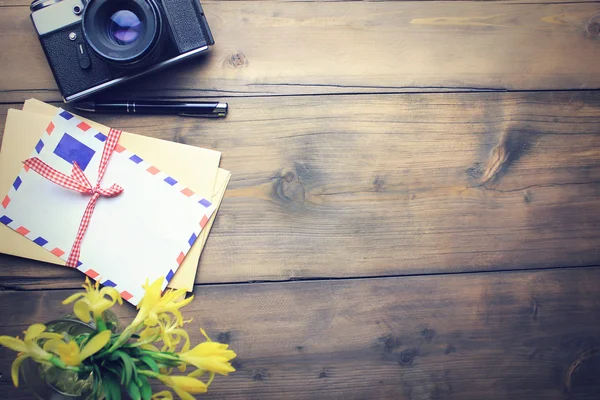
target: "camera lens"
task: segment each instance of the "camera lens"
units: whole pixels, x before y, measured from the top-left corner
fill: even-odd
[[[112,15],[108,23],[107,30],[108,37],[112,39],[117,45],[130,45],[142,36],[144,25],[138,16],[133,12],[129,10],[119,10]]]
[[[84,12],[82,23],[83,32],[89,45],[101,56],[110,61],[125,64],[136,62],[141,60],[150,53],[159,39],[161,31],[161,17],[154,0],[90,0]]]

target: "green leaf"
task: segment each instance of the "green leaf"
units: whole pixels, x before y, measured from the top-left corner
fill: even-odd
[[[140,375],[140,380],[142,384],[140,387],[140,389],[142,400],[151,400],[152,394],[152,389],[146,377],[142,375]]]
[[[145,355],[141,357],[140,356],[140,360],[150,368],[153,372],[157,373],[159,372],[159,368],[157,364],[153,358],[147,355]]]
[[[117,376],[121,376],[123,374],[120,372],[122,369],[122,365],[120,364],[115,363],[111,363],[111,365],[109,365],[103,364],[103,368],[111,372]]]
[[[105,396],[107,400],[121,400],[121,396],[120,385],[117,379],[110,373],[106,373],[102,375],[102,382]]]
[[[107,321],[106,324],[106,326],[109,330],[114,331],[117,327],[116,323],[112,321]]]
[[[79,380],[83,380],[87,379],[89,375],[89,371],[88,371],[81,369],[77,374],[77,376]]]
[[[119,350],[117,350],[108,355],[108,360],[111,361],[116,361],[120,359],[120,355],[118,355],[122,352]]]
[[[132,400],[141,400],[141,395],[140,390],[136,384],[134,383],[136,382],[131,381],[127,387],[128,393]]]
[[[123,373],[121,376],[121,382],[124,386],[128,386],[131,380],[132,375],[135,367],[133,361],[129,355],[123,351],[117,350],[109,356],[109,360],[114,361],[120,358],[123,365]]]
[[[93,378],[93,383],[91,397],[92,398],[94,399],[102,397],[99,395],[101,394],[100,390],[102,381],[101,382],[100,366],[95,364],[92,366],[93,370],[92,374]]]
[[[83,347],[81,345],[84,340],[86,340],[89,336],[89,334],[81,334],[77,336],[73,339],[76,343],[77,343],[79,347]]]
[[[137,371],[137,367],[134,362],[133,369],[133,382],[134,380],[137,386],[141,386],[141,382],[139,379],[139,377]]]
[[[128,353],[133,357],[139,358],[142,354],[141,350],[139,348],[133,347],[132,348],[128,348]]]

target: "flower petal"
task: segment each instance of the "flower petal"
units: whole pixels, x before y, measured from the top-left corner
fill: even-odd
[[[62,339],[65,337],[62,335],[57,333],[49,332],[44,332],[37,336],[37,339]]]
[[[151,344],[145,344],[139,347],[142,348],[140,349],[152,351],[158,353],[161,351],[155,346]]]
[[[183,329],[177,329],[172,332],[184,338],[185,338],[186,341],[184,345],[181,350],[181,352],[186,352],[189,350],[190,346],[190,339],[188,333]]]
[[[87,323],[89,322],[91,318],[90,313],[90,308],[88,302],[84,299],[80,299],[75,303],[74,308],[74,312],[79,319],[83,322]]]
[[[153,307],[160,298],[162,291],[162,285],[164,281],[164,277],[160,277],[150,284],[148,284],[148,280],[146,280],[146,284],[142,287],[145,289],[145,294],[140,302],[141,303],[143,302],[145,306]]]
[[[235,372],[235,368],[228,362],[222,357],[213,356],[211,357],[205,357],[193,359],[186,360],[184,361],[189,362],[196,367],[206,370],[210,372],[214,372],[223,375],[227,375],[231,372]]]
[[[223,351],[220,343],[216,342],[202,342],[194,347],[193,349],[189,351],[189,355],[193,355],[195,357],[207,357],[215,355],[220,355]]]
[[[213,372],[209,372],[209,379],[206,383],[207,387],[211,384],[215,377],[215,373]]]
[[[58,353],[58,349],[60,345],[64,344],[64,341],[59,339],[51,339],[47,341],[46,341],[43,346],[43,350],[49,352]]]
[[[94,354],[103,348],[107,344],[111,337],[111,330],[107,330],[101,332],[92,338],[84,347],[81,351],[80,356],[80,360],[82,361]]]
[[[144,322],[146,326],[152,327],[158,324],[158,318],[155,312],[150,312],[148,316],[145,320]]]
[[[152,395],[152,399],[155,400],[173,400],[173,396],[171,392],[166,390],[163,391],[159,392],[158,392]]]
[[[177,394],[180,398],[182,400],[196,400],[194,396],[187,392],[175,387],[173,387],[173,389]]]
[[[145,339],[151,337],[157,336],[160,332],[160,329],[157,327],[146,327],[140,334],[139,332],[140,339]]]
[[[175,307],[178,309],[187,305],[191,302],[192,302],[195,296],[193,295],[190,296],[176,303],[173,303],[174,307]],[[183,323],[183,319],[180,323],[181,326]],[[185,294],[185,289],[181,289],[182,290]]]
[[[180,311],[176,309],[174,309],[170,311],[175,317],[177,321],[177,325],[180,326],[184,325],[183,324],[183,317]]]
[[[188,374],[187,376],[191,377],[198,378],[202,376],[207,372],[201,369],[196,369],[196,370]]]
[[[33,324],[26,331],[24,340],[27,341],[35,339],[38,335],[45,331],[46,327],[45,325],[41,324]]]
[[[81,364],[80,350],[76,342],[71,341],[67,343],[59,344],[57,349],[61,360],[68,366],[77,366]]]
[[[203,328],[200,328],[201,333],[206,339],[206,341],[210,342],[212,341]]]
[[[109,296],[112,300],[112,304],[113,304],[118,301],[121,305],[122,303],[122,299],[119,293],[114,287],[106,286],[100,290],[100,295],[103,296]]]
[[[26,346],[23,341],[19,340],[19,339],[8,336],[0,336],[0,345],[4,346],[11,349],[11,350],[19,352],[27,352],[28,348]]]
[[[175,347],[171,339],[170,335],[166,334],[162,336],[162,338],[164,345],[163,347],[170,350],[167,350],[170,352],[174,351],[174,347]],[[166,350],[161,350],[164,351]]]
[[[18,357],[17,357],[12,364],[11,369],[11,376],[15,387],[18,387],[19,373],[20,366],[23,361],[30,356],[26,355],[22,355]]]
[[[76,293],[63,300],[62,304],[68,304],[74,301],[79,298],[84,296],[84,294],[82,293]]]
[[[173,289],[169,289],[164,292],[164,293],[160,301],[166,304],[173,302],[176,299],[180,297],[184,297],[188,290],[184,289],[179,289],[175,290]]]
[[[186,376],[170,376],[171,380],[174,386],[174,388],[178,388],[191,393],[205,393],[207,390],[206,384],[198,379],[192,377]]]
[[[92,289],[92,285],[90,279],[89,281],[89,277],[86,276],[86,278],[84,284],[81,286],[84,287],[88,292]]]
[[[92,312],[93,312],[95,318],[101,317],[103,312],[110,308],[114,303],[109,300],[104,298],[99,298],[101,299],[95,299],[95,301],[91,302],[90,303]]]
[[[26,354],[27,354],[35,360],[38,361],[43,360],[50,359],[51,355],[42,349],[38,344],[36,340],[25,341],[25,345],[27,348]]]

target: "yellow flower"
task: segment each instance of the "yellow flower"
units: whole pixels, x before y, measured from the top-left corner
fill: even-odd
[[[110,308],[117,302],[122,305],[122,299],[116,289],[112,287],[104,287],[99,290],[99,281],[93,286],[87,277],[83,286],[86,290],[87,293],[77,293],[70,296],[62,302],[64,304],[68,304],[78,299],[74,306],[74,312],[81,321],[87,323],[91,320],[90,313],[93,314],[94,319],[100,318],[103,312]],[[108,296],[110,300],[105,297]]]
[[[189,351],[178,354],[179,358],[185,362],[192,365],[201,370],[226,375],[231,372],[234,372],[235,370],[229,361],[236,357],[236,353],[232,350],[228,349],[228,345],[211,341],[203,329],[202,333],[208,340],[199,344]]]
[[[62,362],[69,366],[78,366],[87,358],[101,350],[108,342],[111,336],[111,331],[106,330],[99,333],[89,340],[85,346],[80,350],[76,342],[73,341],[65,342],[59,339],[52,339],[44,344],[44,350],[53,352],[57,354]]]
[[[143,322],[146,326],[154,327],[158,324],[159,315],[165,313],[172,313],[177,319],[179,325],[183,325],[183,317],[178,309],[192,302],[194,295],[188,298],[178,302],[174,301],[186,293],[186,289],[170,290],[166,291],[162,297],[161,295],[164,278],[160,278],[148,285],[148,279],[143,287],[146,293],[138,305],[138,314],[131,325],[135,327]]]
[[[159,341],[160,339],[161,330],[160,327],[156,326],[157,327],[146,327],[143,331],[139,333],[140,339],[139,337],[139,342],[152,342]]]
[[[130,325],[126,327],[117,341],[115,341],[109,350],[112,351],[122,345],[138,330],[141,325],[148,327],[155,327],[158,323],[159,317],[166,313],[174,314],[179,326],[183,325],[183,317],[179,309],[192,301],[194,296],[188,298],[177,302],[176,300],[187,293],[185,289],[171,290],[166,291],[162,297],[161,294],[164,278],[159,278],[150,285],[147,280],[143,287],[145,290],[145,294],[138,304],[138,313]]]
[[[188,374],[187,376],[198,378],[202,376],[207,372],[205,371],[200,369],[196,369],[196,370]],[[209,378],[207,382],[206,381],[207,388],[211,384],[215,377],[215,373],[211,371],[212,372],[208,372]]]
[[[205,393],[207,390],[207,385],[203,382],[195,378],[187,376],[174,376],[160,375],[160,374],[155,377],[175,391],[182,400],[196,400],[191,394]]]
[[[190,346],[190,341],[188,333],[183,329],[180,326],[176,318],[167,314],[162,314],[158,316],[159,318],[157,327],[148,327],[140,333],[140,340],[149,339],[153,337],[157,337],[157,340],[162,340],[163,344],[161,351],[173,352],[182,340],[183,338],[185,341],[181,351],[187,351]]]
[[[18,388],[19,369],[21,364],[26,358],[30,357],[39,362],[46,362],[52,358],[52,354],[48,353],[37,344],[38,339],[55,339],[63,337],[59,334],[55,333],[45,332],[46,326],[42,324],[33,324],[24,332],[26,337],[22,340],[8,336],[0,336],[0,345],[4,346],[20,353],[13,363],[11,369],[11,374],[14,385]]]
[[[164,391],[158,392],[152,395],[152,400],[173,400],[173,396],[172,393],[166,390]]]

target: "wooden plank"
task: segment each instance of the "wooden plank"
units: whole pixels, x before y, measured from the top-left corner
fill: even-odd
[[[213,50],[203,58],[123,87],[119,94],[151,97],[162,96],[230,96],[323,93],[501,90],[575,89],[600,88],[600,74],[596,67],[600,58],[599,39],[600,5],[596,3],[567,3],[555,4],[523,2],[500,3],[476,2],[329,2],[315,6],[312,2],[234,1],[230,2],[206,2],[204,7],[217,43]],[[32,96],[55,101],[60,99],[49,68],[30,22],[28,7],[4,7],[0,16],[0,63],[4,66],[0,79],[0,102],[18,102]]]
[[[0,7],[28,6],[32,3],[27,0],[0,0]],[[518,3],[523,1],[517,0],[442,0],[445,1],[474,1],[495,2],[510,3],[514,2]],[[304,0],[304,1],[317,3],[326,2],[346,2],[357,1],[355,0]],[[533,0],[529,3],[564,3],[564,0]],[[394,2],[405,1],[418,1],[422,2],[431,1],[441,1],[439,0],[376,0],[383,2],[390,1]],[[577,0],[568,2],[572,3],[597,2],[597,0]],[[270,1],[289,2],[294,2],[298,0],[272,0]],[[201,4],[210,3],[210,1],[201,0]],[[226,1],[237,2],[240,0],[218,0],[221,1]],[[266,1],[264,0],[245,0],[248,1]],[[372,1],[370,0],[360,0],[363,1]]]
[[[240,355],[235,364],[239,370],[228,378],[218,377],[206,398],[247,399],[476,399],[597,399],[600,395],[600,383],[597,379],[600,343],[599,325],[600,317],[600,268],[377,279],[212,286],[196,288],[196,298],[184,314],[195,318],[188,328],[195,343],[200,340],[199,327],[204,326],[213,338],[228,341]],[[70,309],[59,304],[72,291],[47,291],[25,292],[1,291],[0,296],[0,333],[16,336],[29,324],[57,317]],[[6,399],[31,399],[26,391],[11,388],[9,369],[15,353],[0,348],[0,386]],[[129,321],[133,314],[133,307],[127,306],[118,313]]]
[[[600,134],[600,99],[595,92],[554,93],[522,93],[320,96],[230,99],[230,116],[220,121],[170,117],[95,116],[101,122],[127,131],[223,151],[221,166],[233,172],[232,179],[201,260],[197,283],[298,279],[320,277],[354,277],[572,266],[600,265]],[[0,283],[7,288],[34,289],[78,284],[82,279],[76,272],[1,255],[0,260]],[[66,278],[58,283],[50,278]]]

